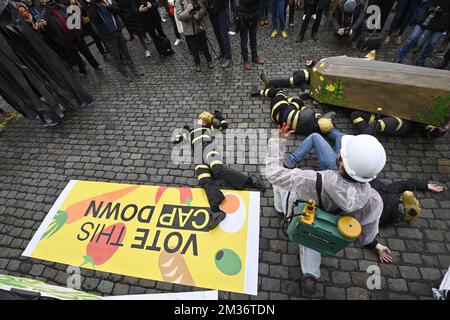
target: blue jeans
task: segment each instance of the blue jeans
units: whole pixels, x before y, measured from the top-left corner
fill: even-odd
[[[317,160],[319,164],[319,170],[337,170],[336,161],[337,154],[339,153],[341,146],[341,139],[345,134],[342,133],[333,128],[327,135],[329,138],[335,142],[334,148],[332,148],[322,135],[315,133],[310,134],[300,145],[292,154],[285,154],[285,160],[292,166],[297,166],[300,161],[308,154],[314,149],[317,156]]]
[[[428,30],[421,29],[423,28],[419,25],[415,25],[412,33],[411,34],[399,50],[397,57],[397,61],[402,62],[411,49],[413,49],[417,44],[422,34]],[[426,60],[431,53],[433,49],[438,43],[443,36],[443,32],[432,32],[430,31],[422,47],[418,60],[421,63],[425,63]]]
[[[285,0],[269,0],[269,5],[271,9],[272,17],[272,26],[273,30],[277,30],[284,31],[285,29],[285,12],[284,8]]]
[[[268,16],[269,11],[268,0],[260,0],[261,2],[261,6],[260,17],[263,18],[267,18]]]
[[[230,27],[229,20],[227,9],[213,15],[209,15],[210,17],[210,21],[212,25],[216,38],[219,44],[221,54],[224,55],[227,60],[232,60],[232,53],[229,36],[228,32],[230,31]]]

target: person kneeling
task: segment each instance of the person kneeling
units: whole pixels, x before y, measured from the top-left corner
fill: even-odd
[[[316,152],[320,165],[320,171],[285,168],[282,163],[287,139],[293,132],[286,124],[279,129],[279,138],[273,138],[269,140],[268,154],[266,160],[266,177],[273,186],[275,210],[279,212],[288,213],[296,200],[306,201],[312,199],[321,204],[320,208],[327,212],[342,211],[356,218],[362,226],[362,234],[356,239],[356,243],[376,250],[381,262],[391,262],[390,250],[376,240],[380,218],[383,208],[383,202],[380,196],[369,184],[381,171],[384,167],[386,162],[386,154],[382,145],[375,137],[368,135],[355,136],[342,134],[334,130],[330,131],[336,141],[334,150],[321,135],[314,133],[307,137],[301,146],[304,150],[296,156],[304,156],[311,150],[312,146],[316,146]],[[315,293],[315,283],[320,277],[321,254],[313,249],[300,245],[300,263],[305,279],[303,286],[304,293],[310,295]]]

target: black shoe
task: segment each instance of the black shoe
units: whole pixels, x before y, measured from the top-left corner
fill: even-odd
[[[269,87],[270,83],[270,82],[267,78],[265,74],[264,70],[263,70],[260,75],[260,79],[264,84],[266,88]]]
[[[315,41],[318,41],[318,36],[316,32],[314,32],[311,34],[311,38]]]
[[[251,183],[250,181],[249,186],[251,187],[260,190],[261,192],[265,192],[266,190],[266,188],[262,181],[258,177],[254,176],[250,176]]]
[[[352,41],[350,46],[352,50],[356,50],[357,48],[357,42],[356,41]]]
[[[208,61],[207,64],[207,65],[209,69],[213,69],[214,67],[214,63],[212,61]]]
[[[208,226],[207,225],[208,230],[212,230],[217,227],[220,222],[225,219],[226,215],[224,212],[220,211],[213,211],[210,216],[210,220]]]
[[[296,39],[296,42],[303,42],[305,40],[304,35],[300,34]]]
[[[259,97],[260,95],[260,91],[257,86],[252,86],[251,89],[251,96],[254,97]]]

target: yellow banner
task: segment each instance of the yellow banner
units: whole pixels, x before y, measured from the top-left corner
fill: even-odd
[[[209,206],[204,190],[199,188],[181,188],[157,186],[133,185],[73,180],[69,182],[29,244],[23,255],[70,265],[136,277],[187,285],[257,295],[259,232],[259,193],[255,192],[222,190],[226,197],[220,208],[228,215],[212,232],[206,229],[209,219]]]

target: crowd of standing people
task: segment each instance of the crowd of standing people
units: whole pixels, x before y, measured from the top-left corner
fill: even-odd
[[[296,38],[297,42],[305,41],[306,31],[310,28],[311,39],[317,41],[321,25],[329,24],[337,41],[350,43],[355,50],[361,34],[368,29],[366,22],[368,14],[366,9],[371,0],[24,0],[16,4],[21,16],[70,67],[77,67],[81,76],[86,75],[87,71],[83,57],[94,70],[101,71],[103,66],[94,56],[85,39],[86,35],[91,37],[100,54],[106,59],[111,58],[117,69],[131,81],[134,76],[140,76],[129,52],[127,42],[137,38],[141,44],[146,57],[151,58],[151,42],[155,45],[156,50],[161,57],[173,54],[172,45],[162,26],[162,15],[170,20],[175,36],[174,46],[178,46],[185,41],[193,57],[196,71],[200,72],[200,51],[205,56],[209,69],[214,67],[214,58],[220,59],[222,68],[227,69],[232,65],[233,58],[231,38],[237,31],[240,35],[241,59],[244,70],[250,70],[253,64],[261,65],[265,62],[258,54],[257,32],[259,28],[269,25],[269,15],[271,19],[271,27],[266,33],[275,39],[279,35],[285,40],[288,36],[288,27],[295,31],[295,13],[300,12],[300,21]],[[426,60],[441,41],[437,51],[441,53],[447,50],[443,58],[436,67],[445,69],[450,59],[450,51],[447,47],[450,40],[450,2],[443,0],[396,0],[394,18],[386,29],[385,45],[395,44],[400,46],[395,60],[401,64],[411,50],[420,51],[416,64],[424,67]],[[68,27],[68,21],[72,21],[73,15],[80,15],[81,26],[74,28]],[[384,24],[395,1],[388,1],[387,7],[381,20]],[[208,32],[207,19],[218,46],[217,54]],[[413,32],[403,41],[408,25],[413,25]],[[129,38],[125,38],[122,29],[127,31]],[[322,23],[322,16],[328,17],[326,23]]]

